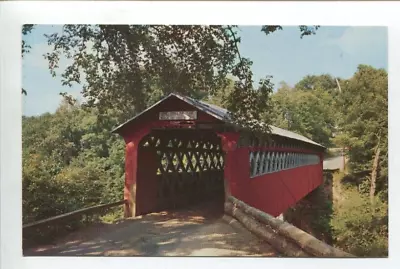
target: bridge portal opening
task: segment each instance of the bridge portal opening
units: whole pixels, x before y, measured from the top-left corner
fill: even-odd
[[[223,214],[224,192],[224,154],[221,144],[221,140],[214,131],[208,130],[174,129],[153,130],[140,140],[138,151],[138,165],[136,191],[136,214],[140,215],[167,210],[175,210],[184,209],[207,203],[206,210]]]
[[[219,208],[223,214],[224,195],[230,195],[276,217],[322,183],[322,163],[321,159],[324,147],[307,138],[295,133],[272,126],[270,134],[261,134],[244,126],[239,126],[232,122],[231,115],[226,109],[188,97],[172,93],[113,130],[124,138],[126,144],[124,198],[126,202],[125,207],[125,217],[130,217],[168,210],[182,209],[187,212],[192,211],[189,207],[206,201],[216,200],[220,202],[210,207]]]

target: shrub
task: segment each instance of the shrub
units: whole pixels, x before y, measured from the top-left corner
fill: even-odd
[[[362,195],[353,187],[349,187],[342,192],[344,198],[340,204],[334,207],[334,212],[331,224],[333,230],[333,234],[336,246],[357,256],[372,257],[383,257],[388,255],[388,231],[387,214],[388,208],[387,203],[381,201],[380,197],[375,197],[375,206],[372,208],[369,198]]]

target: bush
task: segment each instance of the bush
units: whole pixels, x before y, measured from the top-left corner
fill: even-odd
[[[23,207],[23,224],[29,223],[91,206],[118,201],[123,198],[124,152],[124,143],[122,139],[109,133],[115,123],[112,117],[99,122],[96,111],[86,111],[78,107],[67,109],[61,107],[56,113],[35,117],[23,117],[23,177],[22,181]],[[88,218],[84,216],[69,220],[65,223],[28,231],[24,231],[24,238],[38,242],[42,239],[47,240],[68,231],[76,229],[91,222],[99,221],[99,216],[93,216]],[[109,220],[117,218],[116,214],[107,216]]]
[[[333,217],[331,223],[334,238],[336,246],[346,251],[358,256],[371,257],[384,257],[388,255],[388,218],[387,220],[388,207],[386,203],[381,201],[380,197],[375,197],[375,206],[372,208],[369,198],[360,194],[355,187],[349,187],[342,192],[344,198],[340,204],[335,206]]]

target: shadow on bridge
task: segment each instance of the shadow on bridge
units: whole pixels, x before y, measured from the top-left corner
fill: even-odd
[[[221,220],[221,201],[214,200],[182,210],[164,211],[137,218],[123,220],[119,223],[92,227],[77,233],[52,246],[43,247],[31,249],[24,252],[24,256],[147,256],[277,256],[276,251],[270,246],[247,231],[234,228]]]

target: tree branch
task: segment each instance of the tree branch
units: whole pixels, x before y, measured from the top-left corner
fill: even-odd
[[[243,67],[243,60],[240,53],[237,42],[239,40],[236,37],[236,36],[231,26],[228,26],[228,29],[233,37],[236,51],[236,53],[238,56],[240,62],[240,66],[242,70],[243,74],[247,73],[246,72]]]

